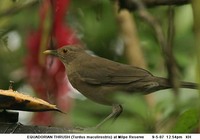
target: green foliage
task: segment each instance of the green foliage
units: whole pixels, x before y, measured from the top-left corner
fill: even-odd
[[[0,61],[1,59],[0,66],[1,71],[0,76],[0,88],[3,89],[7,89],[9,85],[9,81],[11,80],[15,81],[15,83],[14,88],[18,88],[24,84],[25,83],[24,78],[23,80],[25,74],[23,71],[24,60],[25,54],[25,48],[27,31],[32,29],[32,28],[36,27],[37,19],[35,18],[38,12],[36,6],[36,2],[32,1],[29,2],[33,4],[28,5],[24,0],[17,1],[17,2],[9,0],[2,0],[0,6]],[[9,33],[11,33],[12,32],[17,32],[18,36],[21,40],[20,44],[16,50],[12,50],[10,45],[8,43]]]
[[[113,43],[116,39],[117,33],[117,26],[113,7],[112,2],[111,2],[107,0],[100,0],[102,1],[96,0],[98,1],[91,1],[91,3],[87,2],[88,4],[83,3],[83,5],[81,1],[75,1],[72,10],[77,18],[79,23],[76,27],[76,29],[78,28],[79,30],[83,35],[82,39],[89,49],[93,50],[96,54],[107,58],[113,59],[114,57],[114,50],[115,46],[113,46],[112,41]],[[79,7],[78,12],[77,11],[77,7]]]
[[[103,125],[99,132],[110,133],[188,133],[195,133],[197,128],[199,127],[199,96],[197,92],[189,90],[180,90],[179,97],[173,95],[171,90],[166,90],[155,93],[155,105],[152,107],[149,106],[143,96],[133,95],[127,95],[121,94],[116,98],[123,103],[124,111],[118,119],[113,123],[110,121]],[[7,89],[9,85],[9,81],[14,79],[16,83],[14,87],[17,88],[23,87],[27,83],[25,78],[23,69],[26,52],[25,48],[27,33],[38,26],[39,1],[35,2],[37,3],[27,8],[19,8],[20,7],[25,5],[26,1],[24,0],[18,0],[18,2],[14,2],[7,0],[2,0],[0,6],[0,89]],[[98,55],[112,59],[119,60],[125,60],[123,55],[119,57],[116,53],[116,49],[118,39],[118,27],[113,8],[113,3],[108,0],[89,0],[87,1],[73,0],[70,12],[66,16],[67,21],[73,28],[77,30],[77,34],[87,46],[90,49]],[[178,62],[182,76],[181,79],[185,79],[187,81],[195,81],[194,66],[195,68],[195,56],[199,55],[195,52],[194,45],[194,39],[191,8],[188,4],[187,6],[176,7],[175,20],[175,24],[176,32],[174,40],[174,53]],[[134,12],[138,32],[147,63],[151,72],[158,76],[166,75],[161,51],[157,42],[153,29]],[[75,104],[70,113],[69,112],[73,126],[89,127],[93,127],[106,117],[111,111],[111,107],[100,105],[88,100],[75,100]],[[165,33],[167,29],[166,11],[168,7],[162,7],[160,8],[153,8],[149,10],[162,24]],[[16,50],[13,51],[9,49],[8,42],[8,34],[13,31],[16,31],[19,35],[21,39],[20,47]],[[6,10],[18,7],[16,12],[2,15]],[[18,70],[22,70],[20,74],[16,73]],[[123,42],[121,46],[123,47]]]
[[[199,109],[198,111],[199,104],[189,104],[190,101],[196,103],[199,101],[188,97],[186,101],[178,100],[174,104],[174,96],[168,91],[161,91],[154,96],[159,96],[160,94],[164,94],[167,96],[162,99],[159,99],[158,103],[156,104],[154,108],[149,107],[146,102],[142,95],[127,95],[123,93],[116,98],[121,102],[124,109],[123,113],[120,116],[115,122],[111,120],[105,123],[97,132],[106,133],[194,133],[198,127],[199,121]],[[111,107],[103,106],[97,104],[88,100],[82,101],[77,100],[76,105],[71,113],[73,122],[77,128],[79,126],[88,128],[96,126],[99,123],[108,115],[111,113]],[[189,93],[187,90],[183,90],[184,92]]]
[[[175,133],[190,133],[195,132],[196,128],[197,129],[199,122],[199,110],[197,109],[192,109],[194,108],[190,109],[189,109],[184,112],[181,114],[180,115],[177,119],[177,121],[172,129],[172,131],[170,132]]]

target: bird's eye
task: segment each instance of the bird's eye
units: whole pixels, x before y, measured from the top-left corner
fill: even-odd
[[[68,50],[67,49],[63,49],[63,52],[64,54],[67,53]]]

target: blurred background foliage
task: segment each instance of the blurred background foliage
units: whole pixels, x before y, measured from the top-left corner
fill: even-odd
[[[199,98],[198,91],[192,90],[181,89],[179,95],[175,97],[171,90],[160,91],[153,94],[154,98],[154,106],[149,106],[147,102],[142,96],[136,95],[125,95],[117,97],[123,103],[124,111],[120,117],[111,126],[111,121],[107,123],[102,127],[101,131],[107,133],[149,133],[154,132],[194,133],[200,131],[199,118]],[[14,88],[16,90],[37,95],[32,89],[26,79],[26,74],[24,70],[24,62],[26,58],[26,43],[27,35],[30,30],[35,29],[39,26],[39,18],[38,13],[41,1],[33,0],[28,1],[24,0],[1,0],[0,9],[0,89],[8,89],[10,79],[15,81]],[[119,30],[112,2],[108,0],[89,0],[87,1],[73,0],[70,5],[70,10],[66,13],[65,20],[68,25],[75,31],[81,40],[94,54],[120,62],[127,63],[126,58],[123,53],[124,47],[123,41],[119,35]],[[183,6],[175,7],[175,23],[174,54],[178,64],[181,76],[181,80],[190,81],[196,81],[195,77],[196,57],[199,53],[195,51],[194,44],[194,40],[192,6],[190,4]],[[156,39],[153,29],[145,22],[141,19],[137,12],[133,12],[134,14],[141,45],[147,65],[147,69],[151,71],[154,75],[167,77],[167,76],[161,51]],[[106,117],[111,111],[111,107],[103,106],[88,100],[78,94],[75,97],[73,94],[74,103],[70,111],[68,120],[72,126],[90,127],[94,126]],[[167,6],[161,6],[148,9],[151,14],[158,19],[166,33],[167,28]],[[29,124],[32,122],[24,122]]]

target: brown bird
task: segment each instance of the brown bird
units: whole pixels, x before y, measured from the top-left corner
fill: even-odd
[[[122,106],[117,102],[113,98],[117,91],[121,91],[123,92],[132,94],[137,93],[148,94],[156,91],[165,89],[172,88],[171,84],[170,84],[168,79],[154,76],[146,70],[136,67],[116,62],[103,58],[97,56],[93,56],[89,54],[81,47],[77,45],[73,45],[69,46],[66,46],[56,50],[47,50],[43,53],[53,55],[57,57],[61,60],[64,65],[66,69],[68,78],[72,86],[80,92],[85,96],[95,102],[106,105],[112,106],[112,113],[108,116],[100,123],[96,126],[98,127],[101,126],[104,122],[113,117],[116,119],[121,113],[123,110]],[[180,88],[184,88],[197,89],[198,85],[194,83],[188,82],[181,82]]]

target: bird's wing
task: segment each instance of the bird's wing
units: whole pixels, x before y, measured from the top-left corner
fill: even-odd
[[[125,84],[134,82],[142,80],[146,77],[153,76],[149,72],[143,69],[128,65],[122,64],[105,59],[100,58],[95,60],[97,62],[92,64],[87,63],[87,66],[82,66],[86,68],[85,71],[79,71],[80,77],[81,75],[82,80],[90,84],[97,84],[95,85],[102,84]]]

